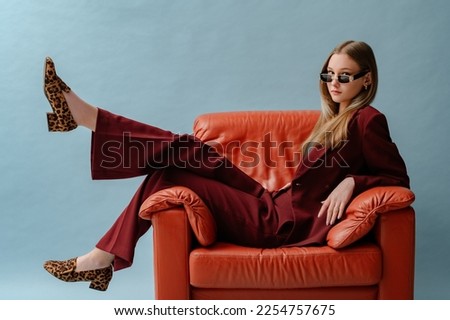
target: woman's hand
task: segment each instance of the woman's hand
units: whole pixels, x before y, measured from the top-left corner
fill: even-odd
[[[347,177],[332,191],[325,201],[322,202],[322,206],[318,214],[319,219],[324,213],[327,213],[326,221],[326,225],[331,225],[335,223],[339,219],[343,216],[346,206],[352,196],[355,184],[353,177]]]

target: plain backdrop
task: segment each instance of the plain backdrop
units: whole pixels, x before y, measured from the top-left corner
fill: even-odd
[[[450,227],[449,131],[450,69],[449,56],[450,2],[445,0],[340,0],[129,0],[78,1],[60,0],[0,0],[0,167],[0,299],[153,299],[152,237],[150,231],[139,241],[133,267],[116,273],[108,291],[102,293],[88,289],[88,283],[68,284],[52,278],[41,266],[46,259],[67,259],[88,252],[119,215],[141,182],[142,178],[108,181],[92,181],[90,177],[90,132],[84,128],[65,134],[47,132],[45,115],[50,109],[42,91],[42,73],[45,56],[54,58],[59,75],[84,99],[108,110],[176,132],[190,132],[194,118],[204,112],[269,109],[319,109],[318,75],[325,59],[334,46],[347,39],[364,40],[373,47],[379,64],[380,82],[378,95],[373,105],[387,115],[392,136],[407,164],[413,190],[417,198],[414,204],[417,216],[415,293],[417,299],[449,299]]]

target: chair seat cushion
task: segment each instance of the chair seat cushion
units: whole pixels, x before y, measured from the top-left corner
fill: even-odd
[[[338,250],[326,246],[322,247],[296,247],[267,249],[249,248],[226,243],[217,243],[212,246],[199,248],[192,251],[190,255],[190,286],[201,288],[252,288],[260,289],[275,288],[279,289],[325,287],[346,286],[364,286],[377,284],[381,280],[382,266],[382,257],[380,249],[374,244],[364,243]]]

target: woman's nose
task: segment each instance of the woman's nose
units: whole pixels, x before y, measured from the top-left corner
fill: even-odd
[[[339,86],[340,83],[339,82],[336,76],[332,78],[331,85],[335,87]]]

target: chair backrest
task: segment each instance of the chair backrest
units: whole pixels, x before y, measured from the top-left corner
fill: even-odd
[[[318,119],[320,112],[315,110],[283,110],[279,111],[242,111],[201,114],[194,122],[194,135],[206,143],[214,146],[219,153],[227,157],[238,167],[269,190],[277,190],[290,182],[301,159],[300,152],[303,141],[307,138]]]

